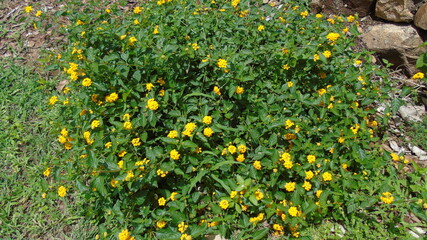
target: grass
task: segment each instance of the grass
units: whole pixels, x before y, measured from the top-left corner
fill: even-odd
[[[0,220],[0,239],[87,239],[94,235],[91,227],[80,218],[72,199],[67,199],[63,201],[54,201],[41,198],[45,188],[49,185],[43,178],[42,173],[49,159],[54,158],[56,150],[49,132],[49,124],[45,119],[55,114],[48,110],[46,103],[46,94],[53,89],[52,83],[43,79],[36,69],[16,64],[16,59],[8,59],[0,62],[0,125],[0,155],[4,157],[0,163]]]

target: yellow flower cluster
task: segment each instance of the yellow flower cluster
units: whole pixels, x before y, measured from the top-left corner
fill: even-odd
[[[313,155],[308,155],[307,157],[307,161],[311,164],[316,162],[316,157]]]
[[[253,217],[249,219],[251,220],[249,220],[251,223],[256,224],[258,222],[262,221],[264,218],[264,213],[260,213],[256,216],[258,217]]]
[[[118,94],[114,92],[110,94],[105,97],[105,101],[108,102],[113,103],[111,102],[115,102],[118,98]]]
[[[226,209],[229,207],[229,202],[226,200],[221,200],[219,204],[221,208],[225,210]]]
[[[388,192],[383,192],[381,198],[380,196],[381,201],[387,204],[391,204],[394,200],[394,198],[392,194],[393,193]]]
[[[69,64],[69,68],[64,68],[64,71],[69,75],[71,80],[73,81],[77,80],[79,76],[84,76],[85,74],[81,72],[78,72],[78,64],[70,62]]]
[[[238,86],[235,91],[236,94],[241,94],[245,92],[243,91],[245,91],[243,87]]]
[[[217,64],[218,67],[221,68],[226,68],[227,66],[227,60],[223,59],[218,59]],[[218,95],[220,95],[219,93]]]
[[[213,90],[215,94],[220,95],[221,95],[221,91],[220,91],[219,87],[216,86],[215,85]]]
[[[187,229],[188,227],[189,226],[184,223],[186,222],[182,222],[178,224],[178,231],[182,233],[184,233]]]
[[[285,187],[286,191],[291,192],[293,192],[294,191],[296,187],[296,183],[294,182],[287,182],[285,185]]]
[[[330,41],[333,42],[337,41],[337,40],[340,36],[340,34],[338,33],[332,33],[334,32],[330,33],[325,37]]]
[[[152,98],[147,101],[147,105],[146,108],[147,108],[154,111],[155,109],[156,111],[159,107],[159,105],[157,101],[153,98]]]
[[[58,189],[58,196],[62,197],[66,197],[65,196],[67,192],[67,189],[63,186],[60,186]]]
[[[178,136],[178,132],[176,130],[172,130],[168,133],[167,137],[170,138],[176,138]]]
[[[83,136],[85,140],[88,145],[92,145],[93,144],[95,140],[94,139],[90,139],[91,135],[92,134],[88,131],[85,131],[83,134]]]
[[[330,172],[326,172],[322,174],[322,177],[324,181],[331,181],[332,179],[332,174],[328,173]]]
[[[118,236],[119,240],[134,240],[136,239],[132,236],[131,236],[129,231],[127,230],[129,229],[123,229],[119,234]]]
[[[191,123],[187,123],[185,126],[185,128],[183,132],[182,133],[183,135],[191,137],[193,132],[196,128],[197,127],[195,123],[189,122]]]
[[[260,161],[255,161],[253,164],[254,168],[257,170],[261,170],[262,166]]]
[[[162,197],[158,199],[158,205],[161,206],[165,206],[166,202],[166,199],[163,197]]]
[[[424,73],[420,72],[417,73],[412,76],[412,79],[423,79],[425,77]]]
[[[214,131],[209,127],[207,128],[206,128],[203,130],[203,134],[207,137],[211,137],[213,135]]]
[[[164,171],[160,169],[158,169],[156,173],[157,173],[157,175],[163,178],[167,176],[166,175],[168,174],[168,171]]]
[[[174,149],[170,151],[170,158],[174,160],[178,160],[180,157],[180,155],[178,151]]]

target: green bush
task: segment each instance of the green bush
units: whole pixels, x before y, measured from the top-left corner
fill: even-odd
[[[389,91],[386,73],[372,64],[369,52],[354,52],[357,22],[353,16],[328,18],[308,13],[307,2],[287,1],[279,6],[262,5],[253,1],[159,1],[141,3],[138,7],[125,11],[117,5],[104,9],[87,7],[80,12],[64,12],[72,22],[64,28],[69,37],[69,48],[58,57],[58,67],[64,70],[70,81],[60,94],[49,98],[49,104],[60,111],[60,117],[55,120],[55,136],[64,148],[63,157],[50,165],[60,198],[70,193],[81,194],[85,199],[84,214],[99,223],[101,237],[113,236],[122,239],[184,239],[199,238],[207,234],[219,234],[232,239],[261,239],[267,236],[298,237],[302,228],[329,218],[342,221],[359,210],[387,209],[395,198],[386,168],[392,157],[399,162],[399,156],[382,152],[378,144],[390,110],[382,118],[376,115],[375,107],[383,101]]]

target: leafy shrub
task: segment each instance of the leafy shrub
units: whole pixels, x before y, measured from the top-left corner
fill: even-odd
[[[63,158],[51,163],[59,195],[64,196],[73,191],[85,197],[84,214],[99,222],[101,236],[117,236],[121,239],[148,239],[189,239],[217,233],[235,239],[247,238],[260,239],[268,235],[297,237],[305,226],[330,218],[340,221],[359,209],[376,209],[394,201],[384,168],[392,158],[376,145],[381,136],[381,127],[387,125],[387,116],[377,117],[375,108],[387,95],[387,74],[371,64],[369,52],[353,52],[354,39],[358,34],[354,16],[329,18],[309,13],[305,4],[288,1],[279,6],[261,5],[251,1],[214,1],[208,2],[160,0],[156,2],[145,2],[126,12],[118,6],[111,6],[107,9],[88,8],[68,13],[72,23],[65,29],[69,37],[69,49],[59,57],[58,64],[68,76],[70,81],[60,94],[49,98],[49,104],[60,111],[60,117],[55,120],[55,136],[64,148]]]

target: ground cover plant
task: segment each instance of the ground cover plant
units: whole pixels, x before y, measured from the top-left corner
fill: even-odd
[[[390,89],[386,72],[371,64],[372,59],[368,52],[354,52],[354,39],[357,35],[357,17],[312,15],[308,10],[306,2],[284,1],[280,6],[259,4],[253,1],[158,1],[142,2],[132,9],[123,10],[120,4],[99,8],[88,7],[77,11],[66,11],[56,13],[68,17],[71,23],[62,27],[69,39],[69,49],[53,56],[58,60],[49,69],[62,69],[69,82],[46,100],[52,111],[58,111],[58,117],[53,118],[54,137],[63,150],[62,157],[47,161],[43,179],[55,185],[41,184],[47,198],[66,199],[71,195],[83,197],[82,213],[100,226],[97,238],[140,239],[197,239],[209,234],[218,234],[233,239],[252,239],[305,237],[302,233],[307,227],[327,219],[356,225],[355,219],[379,220],[393,236],[403,236],[405,231],[395,227],[409,210],[425,221],[423,202],[426,196],[421,170],[407,176],[397,174],[408,162],[401,156],[381,150],[380,142],[388,117],[399,107],[392,103],[381,116],[374,109],[385,100]]]

